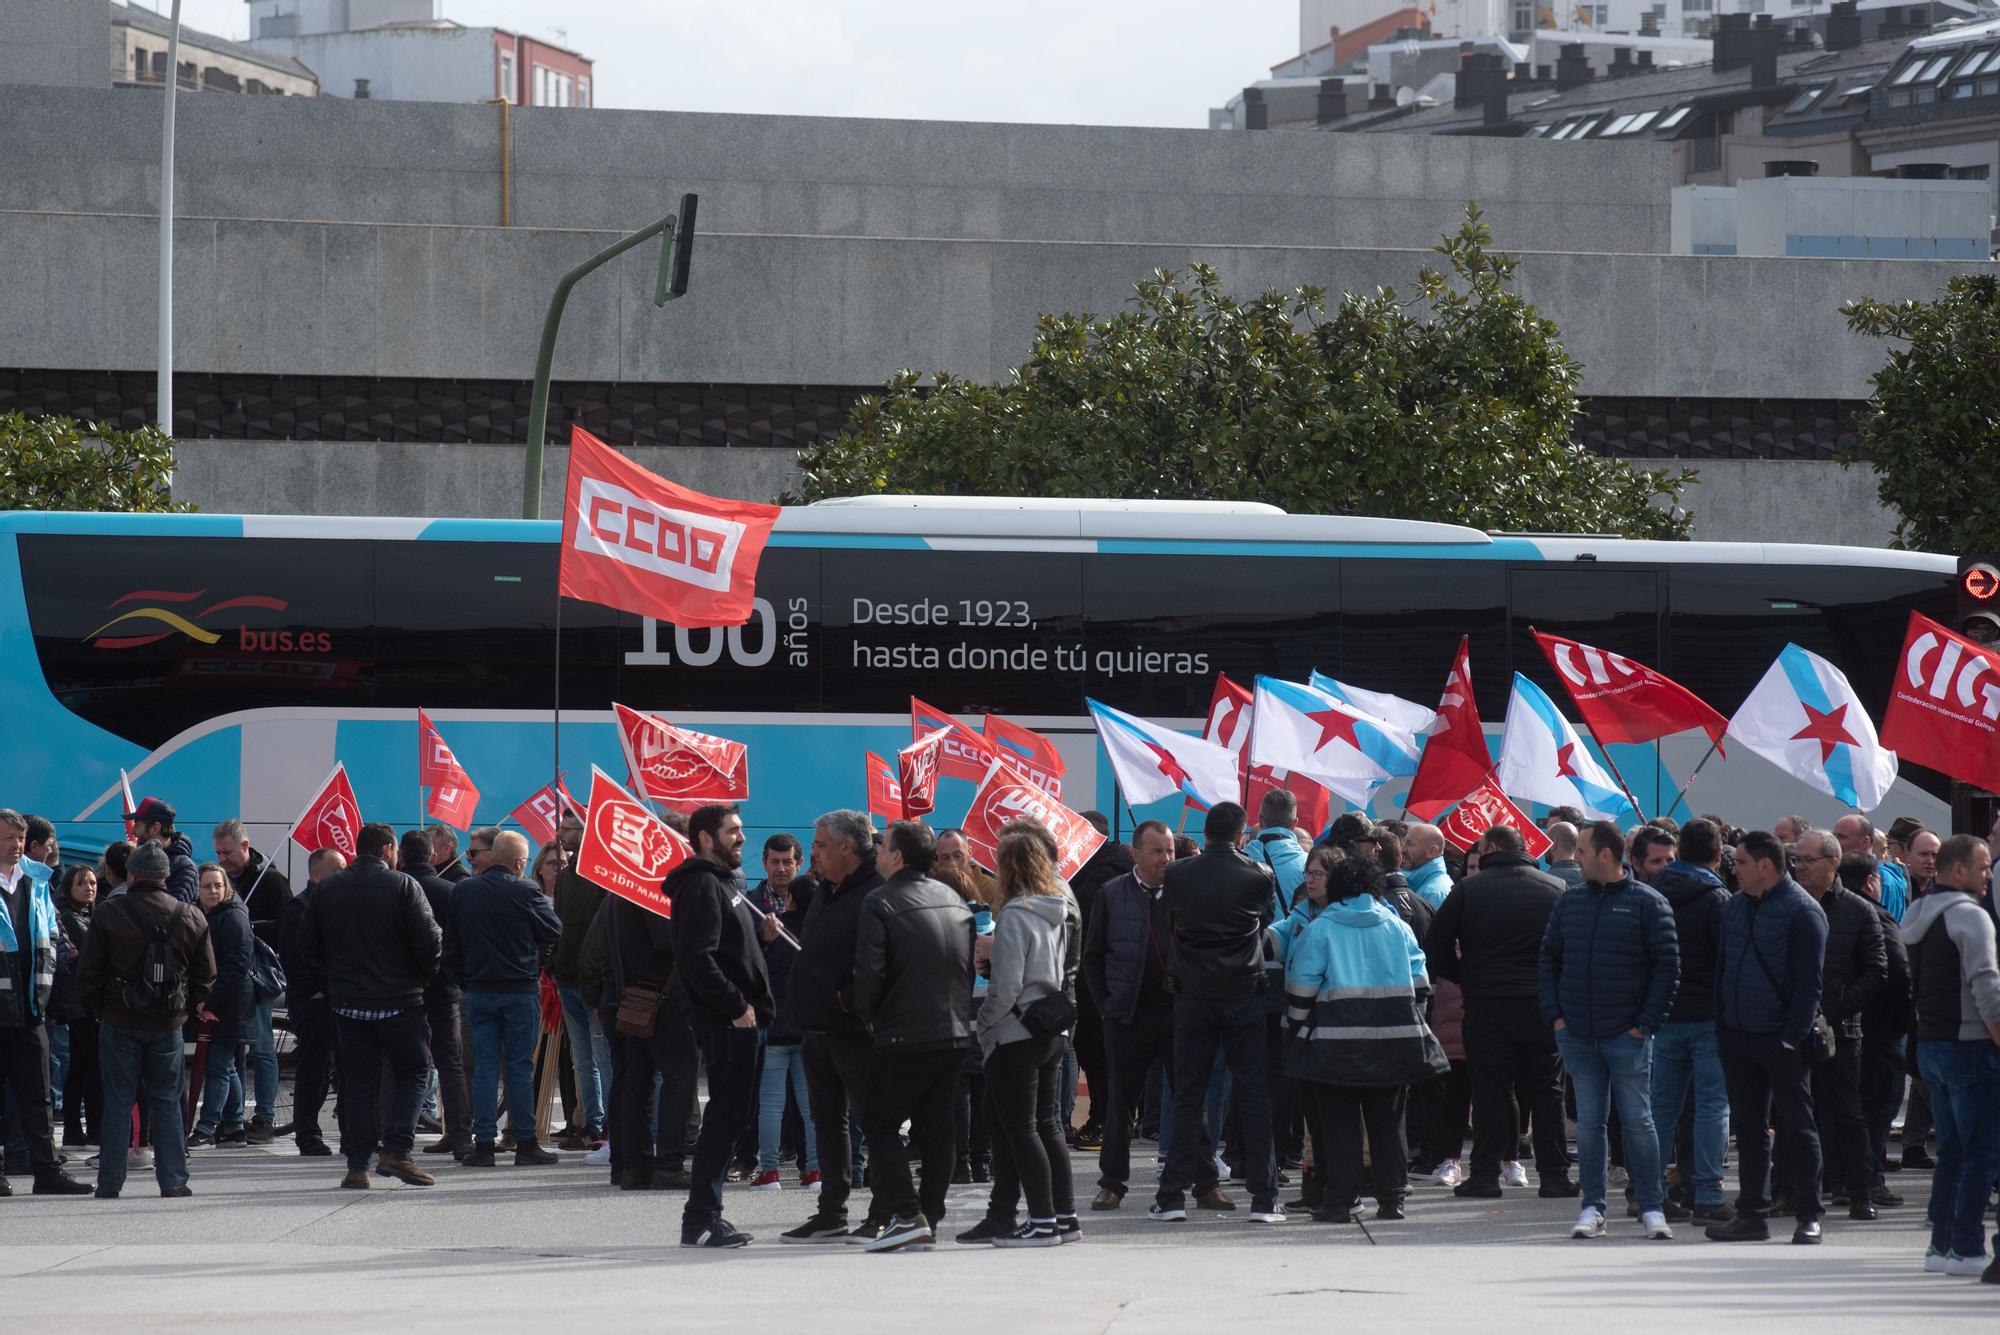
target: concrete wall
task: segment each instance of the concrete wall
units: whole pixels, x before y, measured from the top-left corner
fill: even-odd
[[[108,0],[0,0],[0,93],[9,85],[61,86],[107,90],[110,79],[110,19]],[[11,130],[12,118],[0,109],[0,125]]]
[[[1866,464],[1847,468],[1828,462],[1757,460],[1695,461],[1699,479],[1681,493],[1681,505],[1694,516],[1694,537],[1701,540],[1810,542],[1863,547],[1886,547],[1897,517],[1878,500],[1876,475]],[[1661,461],[1652,460],[1641,465],[1656,468]]]
[[[570,300],[554,370],[556,379],[871,385],[904,366],[999,378],[1022,359],[1043,311],[1115,311],[1150,270],[1207,260],[1236,293],[1313,282],[1336,293],[1388,284],[1407,291],[1428,254],[1417,250],[1177,244],[1071,244],[705,233],[696,244],[691,294],[661,311],[650,304],[657,254],[641,247],[578,286]],[[218,372],[524,379],[531,373],[546,298],[558,275],[613,239],[604,233],[433,226],[370,226],[182,218],[176,229],[176,358],[182,368]],[[1884,349],[1846,331],[1837,307],[1852,296],[1930,296],[1955,267],[1916,263],[1551,253],[1526,255],[1519,287],[1563,328],[1587,394],[1862,399]],[[13,277],[0,311],[0,366],[133,369],[152,364],[157,223],[151,217],[0,212],[0,271]]]
[[[1645,253],[1667,250],[1667,150],[1658,146],[1547,143],[1396,135],[1222,135],[1197,131],[516,108],[513,114],[513,225],[523,228],[637,228],[669,211],[684,190],[701,193],[703,229],[718,232],[1184,244],[1426,246],[1457,226],[1468,199],[1482,204],[1503,247]],[[185,216],[490,225],[499,221],[500,109],[349,100],[343,96],[305,104],[182,107],[178,205]],[[139,213],[157,212],[157,105],[128,90],[0,89],[0,207]]]

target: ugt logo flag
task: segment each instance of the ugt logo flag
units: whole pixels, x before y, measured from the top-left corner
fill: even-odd
[[[1039,821],[1052,833],[1058,846],[1058,876],[1070,880],[1107,838],[1077,813],[1034,784],[1011,773],[996,758],[978,786],[963,825],[969,858],[990,871],[997,867],[997,843],[1006,826],[1022,818]]]
[[[573,431],[567,478],[558,586],[560,594],[687,627],[719,627],[745,624],[752,614],[757,566],[780,507],[715,498],[678,486],[631,462],[578,426]]]
[[[362,821],[354,794],[343,764],[337,763],[294,824],[289,838],[310,852],[330,846],[351,860],[357,855],[358,835]]]
[[[1898,755],[1989,791],[2000,789],[2000,656],[1919,614],[1912,612],[1880,739]]]
[[[585,880],[663,917],[672,918],[672,904],[661,885],[669,872],[692,853],[684,839],[650,812],[639,801],[593,765],[591,793],[575,869]]]

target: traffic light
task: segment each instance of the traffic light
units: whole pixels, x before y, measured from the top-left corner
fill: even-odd
[[[1958,628],[1965,637],[1982,644],[2000,643],[2000,554],[1980,553],[1961,556],[1958,563],[1956,590]]]

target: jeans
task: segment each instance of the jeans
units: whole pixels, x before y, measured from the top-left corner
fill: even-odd
[[[818,1161],[815,1124],[810,1110],[802,1045],[798,1043],[767,1044],[759,1096],[758,1160],[760,1171],[776,1171],[779,1165],[782,1130],[787,1101],[788,1084],[801,1109],[804,1133],[804,1160],[806,1172],[818,1171]]]
[[[1159,1063],[1170,1086],[1173,1067],[1173,1014],[1171,1008],[1141,1008],[1129,1024],[1104,1016],[1102,1034],[1109,1075],[1102,1106],[1097,1105],[1098,1091],[1093,1087],[1093,1103],[1104,1139],[1099,1155],[1099,1187],[1124,1195],[1131,1175],[1130,1152],[1132,1114],[1144,1095],[1147,1071],[1155,1062]]]
[[[741,1027],[704,1017],[692,1019],[692,1028],[707,1071],[708,1098],[690,1167],[693,1186],[683,1211],[683,1234],[710,1225],[720,1218],[723,1185],[733,1162],[735,1146],[754,1115],[757,1069],[763,1054],[764,1030],[758,1027]]]
[[[99,1055],[107,1104],[97,1180],[98,1190],[116,1192],[125,1184],[132,1134],[133,1108],[143,1079],[149,1105],[156,1181],[163,1191],[184,1187],[188,1180],[187,1150],[178,1096],[183,1062],[183,1044],[179,1029],[156,1033],[130,1030],[100,1024]]]
[[[1175,1011],[1175,1069],[1185,1074],[1209,1070],[1218,1050],[1226,1061],[1235,1093],[1242,1140],[1240,1150],[1255,1211],[1275,1209],[1277,1193],[1267,1077],[1267,1050],[1263,996],[1254,994],[1245,998],[1221,999],[1178,996]],[[1197,1078],[1183,1078],[1176,1089],[1173,1137],[1156,1199],[1162,1209],[1180,1209],[1187,1187],[1206,1181],[1214,1169],[1203,1161],[1202,1111],[1205,1088]]]
[[[1519,1130],[1516,1102],[1529,1119],[1538,1174],[1544,1184],[1566,1178],[1570,1160],[1565,1142],[1561,1068],[1557,1046],[1534,997],[1467,1000],[1462,1032],[1472,1099],[1472,1151],[1467,1180],[1497,1185],[1502,1163],[1517,1157]]]
[[[334,1039],[333,1016],[326,999],[321,997],[290,1001],[288,1005],[288,1023],[297,1040],[293,1125],[294,1139],[301,1147],[325,1143],[320,1126],[320,1115],[333,1077]]]
[[[865,1122],[867,1073],[872,1054],[872,1041],[864,1031],[808,1032],[802,1049],[811,1113],[817,1131],[819,1164],[822,1176],[816,1214],[825,1219],[844,1219],[853,1182],[853,1150],[848,1121]]]
[[[1815,1220],[1824,1212],[1820,1201],[1821,1149],[1814,1114],[1805,1054],[1783,1046],[1777,1034],[1753,1034],[1718,1026],[1718,1050],[1729,1092],[1731,1116],[1741,1154],[1739,1212],[1764,1216],[1772,1199],[1772,1143],[1769,1129],[1775,1120],[1778,1135],[1789,1141],[1786,1166],[1795,1218],[1801,1223]]]
[[[233,1131],[243,1126],[245,1101],[242,1075],[235,1059],[236,1045],[245,1032],[247,1015],[219,1015],[208,1041],[200,1106],[195,1130],[213,1134],[218,1128]]]
[[[64,1091],[70,1059],[71,1039],[70,1026],[66,1023],[47,1022],[46,1026],[49,1049],[50,1080],[53,1111],[59,1121],[65,1115]]]
[[[278,1097],[279,1071],[274,1029],[274,1005],[270,1001],[256,1004],[254,1013],[245,1015],[245,1036],[250,1044],[251,1085],[255,1100],[255,1119],[268,1124],[273,1121]]]
[[[1608,1171],[1608,1122],[1612,1103],[1617,1105],[1630,1177],[1641,1213],[1660,1209],[1664,1198],[1659,1140],[1654,1129],[1650,1089],[1653,1040],[1622,1032],[1607,1039],[1584,1039],[1564,1029],[1556,1031],[1557,1044],[1575,1088],[1577,1102],[1579,1179],[1582,1206],[1605,1209]]]
[[[1870,1144],[1870,1186],[1884,1186],[1889,1138],[1894,1118],[1902,1106],[1906,1081],[1906,1037],[1892,1032],[1864,1034],[1862,1050],[1861,1098]]]
[[[581,983],[558,983],[576,1086],[587,1125],[602,1129],[606,1124],[606,1093],[612,1074],[611,1047],[606,1035],[584,998]]]
[[[920,1213],[934,1227],[944,1217],[946,1197],[952,1173],[956,1134],[954,1107],[965,1051],[955,1047],[911,1052],[877,1050],[871,1057],[865,1105],[868,1110],[864,1128],[871,1155],[871,1216],[912,1220]],[[912,1142],[920,1149],[922,1186],[920,1194],[898,1131],[905,1119],[911,1123]]]
[[[1918,1040],[1918,1063],[1929,1092],[1937,1140],[1936,1162],[1928,1210],[1932,1248],[1967,1258],[1985,1257],[1984,1209],[2000,1166],[2000,1049],[1988,1041]]]
[[[1048,1035],[999,1044],[989,1053],[986,1066],[988,1091],[994,1114],[994,1189],[988,1215],[1000,1216],[1003,1191],[1010,1198],[1016,1188],[1025,1197],[1030,1220],[1047,1221],[1074,1213],[1073,1186],[1067,1147],[1058,1119],[1060,1112],[1060,1076],[1065,1045],[1061,1035]]]
[[[1662,1168],[1673,1162],[1683,1108],[1690,1084],[1694,1088],[1692,1189],[1694,1203],[1701,1205],[1721,1204],[1724,1200],[1722,1181],[1729,1135],[1729,1108],[1726,1082],[1716,1046],[1716,1031],[1712,1020],[1666,1022],[1654,1037],[1651,1102]]]
[[[422,1007],[414,1005],[384,1020],[358,1020],[335,1014],[341,1095],[341,1149],[350,1170],[367,1170],[378,1143],[384,1155],[408,1157],[414,1147],[418,1109],[430,1064],[426,1024]],[[389,1114],[385,1126],[379,1110],[383,1064],[386,1058],[393,1076]]]
[[[539,999],[535,993],[466,992],[464,996],[465,1013],[473,1035],[477,1080],[473,1093],[473,1138],[478,1145],[491,1145],[498,1140],[498,1104],[503,1076],[507,1095],[510,1129],[519,1148],[536,1141],[534,1058],[540,1018]]]

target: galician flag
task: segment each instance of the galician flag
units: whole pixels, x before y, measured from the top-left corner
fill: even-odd
[[[1876,729],[1846,677],[1827,660],[1794,644],[1787,644],[1728,724],[1728,733],[1796,778],[1850,806],[1867,812],[1880,804],[1897,777],[1897,754],[1881,746]]]
[[[1311,675],[1309,683],[1313,688],[1368,715],[1389,722],[1405,732],[1422,736],[1438,719],[1436,711],[1392,694],[1370,691],[1348,685],[1315,670]]]
[[[1366,807],[1379,787],[1393,776],[1415,774],[1421,744],[1411,732],[1306,685],[1263,676],[1256,679],[1251,762],[1305,775],[1359,806]]]
[[[1129,803],[1135,806],[1160,800],[1178,792],[1206,805],[1239,800],[1240,781],[1236,754],[1221,745],[1156,725],[1088,698],[1087,704],[1118,781]]]
[[[1574,805],[1594,819],[1618,820],[1639,814],[1614,779],[1598,764],[1547,695],[1525,676],[1515,673],[1496,776],[1503,792],[1512,797],[1551,806]]]

